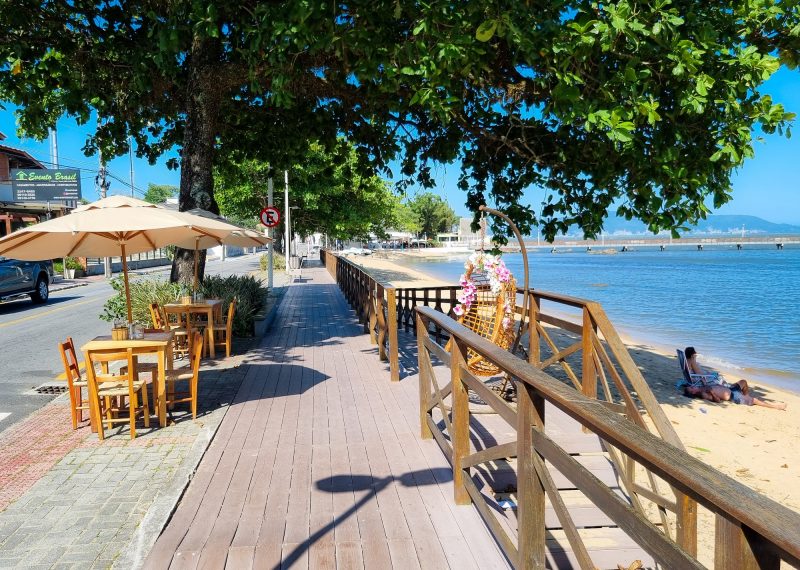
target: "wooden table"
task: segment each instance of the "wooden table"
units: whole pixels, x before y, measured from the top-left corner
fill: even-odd
[[[214,316],[220,312],[222,307],[222,300],[218,299],[208,299],[202,302],[197,302],[188,304],[176,303],[165,304],[164,309],[167,315],[172,314],[180,315],[182,321],[184,315],[187,326],[187,332],[190,339],[192,335],[190,314],[205,314],[208,323],[206,328],[207,342],[209,349],[209,356],[215,359],[214,335],[213,330]]]
[[[156,354],[158,359],[158,368],[156,392],[158,401],[153,403],[156,408],[160,427],[166,427],[166,371],[173,368],[172,342],[173,332],[158,332],[156,333],[145,333],[143,339],[113,340],[110,335],[98,336],[81,347],[86,364],[90,365],[90,353],[95,350],[126,350],[132,347],[135,355]]]

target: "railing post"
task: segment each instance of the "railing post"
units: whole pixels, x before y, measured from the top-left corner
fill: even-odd
[[[583,307],[582,353],[583,357],[582,368],[582,391],[584,395],[592,399],[597,399],[597,372],[595,368],[594,353],[594,349],[592,339],[592,333],[594,330],[592,319],[588,307]]]
[[[680,547],[693,557],[697,558],[697,504],[695,500],[684,494],[675,490],[677,510],[676,508],[676,541]],[[635,473],[635,469],[630,472]]]
[[[451,356],[452,406],[452,427],[453,431],[450,435],[453,447],[453,478],[455,503],[459,505],[466,505],[471,503],[469,494],[464,483],[465,477],[469,476],[467,471],[461,467],[461,460],[469,455],[470,448],[469,431],[469,409],[468,390],[461,378],[461,367],[466,366],[467,358],[467,348],[462,341],[454,338],[451,344]]]
[[[368,297],[368,325],[370,340],[371,344],[377,344],[377,338],[375,330],[377,322],[377,313],[376,309],[377,301],[376,285],[372,282],[370,282]]]
[[[370,333],[371,315],[371,299],[372,289],[370,285],[370,280],[366,273],[363,272],[363,270],[359,270],[359,303],[361,307],[361,319],[363,320],[364,332],[366,333]]]
[[[532,456],[536,452],[533,447],[532,429],[544,432],[544,400],[534,389],[523,382],[515,381],[518,398],[517,436],[518,490],[518,557],[516,568],[525,569],[544,569],[546,560],[545,553],[545,493],[543,485],[537,474]]]
[[[376,291],[375,307],[377,330],[377,340],[379,357],[381,361],[387,361],[387,354],[385,345],[386,337],[386,322],[384,312],[384,289],[382,285],[378,284],[376,285],[377,293]]]
[[[433,436],[427,420],[430,407],[430,399],[432,387],[431,377],[429,377],[430,365],[430,356],[424,343],[424,338],[428,337],[427,327],[421,316],[417,312],[416,317],[419,381],[420,421],[422,439],[431,439]]]
[[[538,323],[540,307],[540,300],[534,297],[530,303],[529,314],[529,324],[528,331],[529,343],[528,352],[530,364],[538,368],[541,363],[541,354],[540,341],[538,329]]]
[[[387,296],[387,302],[388,320],[387,324],[389,339],[389,351],[390,379],[394,382],[400,380],[399,367],[398,338],[397,306],[396,303],[396,291],[394,287],[391,287],[386,290]]]
[[[750,531],[745,530],[738,522],[731,521],[718,513],[716,516],[714,566],[715,570],[726,570],[732,568],[739,570],[778,570],[780,566],[780,558],[771,552],[763,548],[761,537]]]

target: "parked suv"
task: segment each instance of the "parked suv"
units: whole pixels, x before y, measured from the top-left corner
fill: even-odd
[[[18,296],[28,294],[34,303],[45,303],[49,297],[49,287],[55,279],[52,261],[23,261],[11,259],[0,256],[0,300]]]

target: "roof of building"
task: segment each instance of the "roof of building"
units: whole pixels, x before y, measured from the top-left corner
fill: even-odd
[[[40,168],[44,170],[45,166],[26,152],[22,150],[0,144],[0,153],[8,155],[17,159],[24,165],[31,168]]]

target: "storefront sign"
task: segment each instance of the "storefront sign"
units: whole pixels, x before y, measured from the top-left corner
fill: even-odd
[[[37,201],[41,202],[70,200],[76,201],[81,199],[80,171],[76,169],[11,169],[11,175],[13,201]]]

